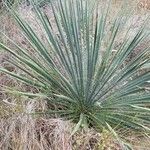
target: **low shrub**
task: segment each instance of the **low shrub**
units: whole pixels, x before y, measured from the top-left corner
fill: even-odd
[[[129,56],[138,45],[140,43],[144,41],[150,35],[144,29],[147,22],[145,21],[142,27],[131,36],[130,31],[130,27],[124,38],[123,42],[116,51],[114,49],[115,41],[119,32],[121,32],[124,22],[129,18],[124,15],[122,10],[114,19],[108,31],[108,23],[107,18],[110,6],[108,2],[99,13],[99,6],[97,1],[83,0],[58,0],[55,4],[51,1],[50,6],[53,12],[55,24],[51,22],[46,14],[40,9],[38,5],[33,5],[34,10],[42,26],[43,31],[45,34],[46,41],[49,45],[48,48],[36,34],[29,24],[19,16],[19,14],[12,9],[10,9],[11,12],[26,38],[34,50],[35,55],[31,55],[28,50],[24,49],[16,44],[10,39],[7,37],[16,47],[15,51],[2,43],[0,43],[0,48],[10,53],[13,57],[7,62],[16,67],[20,70],[20,73],[11,72],[4,68],[0,68],[0,71],[9,75],[19,81],[38,89],[39,93],[34,92],[32,93],[21,91],[10,91],[11,93],[16,92],[21,95],[25,95],[30,97],[41,97],[46,99],[50,105],[49,110],[45,113],[55,114],[66,119],[71,120],[77,124],[72,133],[73,134],[81,127],[85,128],[90,127],[94,127],[99,130],[103,130],[105,128],[110,131],[118,138],[116,131],[121,128],[132,130],[136,132],[149,132],[149,126],[150,110],[148,107],[150,100],[150,92],[145,90],[145,85],[150,79],[150,72],[146,71],[141,74],[136,74],[150,61],[149,56],[149,46],[147,47],[134,58],[127,63],[125,63]],[[109,38],[106,47],[102,46],[107,35]],[[53,25],[58,28],[56,33],[54,30]]]

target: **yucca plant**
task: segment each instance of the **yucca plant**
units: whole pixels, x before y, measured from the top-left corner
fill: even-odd
[[[54,113],[66,119],[69,119],[77,123],[74,133],[81,125],[87,125],[101,129],[105,128],[114,131],[120,128],[141,132],[149,131],[150,115],[150,109],[147,107],[150,103],[150,95],[149,91],[145,90],[145,85],[150,79],[150,73],[148,70],[141,73],[141,69],[149,62],[149,46],[127,63],[128,56],[130,55],[140,42],[144,41],[149,35],[144,29],[147,22],[144,22],[143,26],[133,35],[131,36],[130,31],[131,29],[128,30],[120,47],[114,51],[115,42],[118,35],[121,32],[124,21],[128,18],[124,15],[122,10],[113,20],[109,31],[108,28],[108,16],[110,3],[107,3],[99,12],[98,1],[82,0],[58,0],[54,3],[50,2],[50,8],[52,9],[55,21],[54,26],[52,24],[47,15],[37,6],[33,5],[35,13],[40,21],[48,46],[45,46],[30,25],[26,21],[21,18],[17,12],[10,10],[13,16],[21,28],[25,36],[34,50],[35,55],[30,55],[29,51],[19,46],[9,39],[16,47],[15,51],[2,43],[0,43],[0,48],[10,53],[12,57],[7,61],[11,64],[18,68],[22,73],[20,74],[6,70],[5,68],[0,68],[0,71],[7,74],[24,83],[39,89],[40,93],[30,93],[22,91],[17,92],[21,94],[32,97],[40,96],[46,99],[51,104],[56,106],[54,107],[50,107],[48,113]],[[109,39],[104,47],[104,41],[109,34]],[[53,29],[57,27],[57,33]]]

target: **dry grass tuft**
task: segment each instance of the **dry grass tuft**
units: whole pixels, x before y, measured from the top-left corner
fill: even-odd
[[[150,0],[139,0],[138,4],[137,5],[138,9],[146,10],[150,10]]]
[[[35,112],[35,107],[36,109],[38,105],[36,100],[32,100],[27,102],[24,106],[24,112],[17,114],[17,113],[8,118],[4,118],[0,120],[0,149],[3,150],[32,150],[61,150],[59,149],[66,150],[71,150],[71,142],[69,142],[70,138],[70,123],[65,121],[63,121],[60,119],[45,119],[44,117],[40,117],[32,115],[31,114]]]

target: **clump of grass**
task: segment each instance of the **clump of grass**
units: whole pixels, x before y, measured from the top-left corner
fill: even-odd
[[[137,7],[138,5],[138,9],[145,10],[150,10],[150,1],[148,0],[139,0]]]
[[[53,149],[57,150],[61,149],[64,150],[71,149],[71,139],[69,142],[69,126],[68,122],[65,122],[59,119],[47,119],[41,118],[37,119],[32,117],[33,116],[22,114],[19,115],[8,119],[1,119],[0,124],[1,129],[0,132],[0,146],[1,150],[6,150],[13,149],[11,150],[21,149],[38,150]],[[28,107],[32,107],[30,102],[30,106]]]
[[[7,150],[11,149],[14,150],[18,149],[41,150],[49,149],[56,150],[75,150],[80,149],[84,150],[91,149],[95,150],[100,147],[100,146],[102,142],[107,140],[106,136],[103,136],[106,134],[101,134],[97,132],[92,129],[88,129],[87,131],[81,130],[78,132],[73,136],[71,136],[72,129],[74,125],[68,121],[64,121],[60,119],[50,119],[45,116],[41,115],[34,114],[39,108],[39,106],[43,105],[36,100],[32,100],[24,99],[24,103],[22,103],[22,110],[18,112],[19,111],[7,111],[10,113],[14,113],[10,115],[5,115],[3,118],[1,115],[0,124],[0,146],[1,150]],[[110,145],[106,143],[104,142],[103,146],[106,147],[110,147]],[[114,139],[113,138],[108,140],[112,142],[111,144],[113,145],[113,141]],[[42,106],[43,110],[44,110],[48,109],[44,106],[43,107]],[[110,135],[110,133],[108,137],[112,136]],[[23,102],[23,98],[22,96],[22,100]],[[11,104],[6,104],[9,105]]]

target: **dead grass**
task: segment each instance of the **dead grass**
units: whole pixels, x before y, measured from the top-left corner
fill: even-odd
[[[87,129],[86,131],[82,129],[75,134],[75,135],[71,137],[71,132],[74,125],[68,121],[64,121],[60,119],[50,119],[45,116],[34,115],[30,113],[34,113],[39,104],[36,100],[29,100],[24,107],[21,113],[15,113],[11,116],[0,119],[0,149],[3,150],[122,150],[116,139],[112,136],[110,132],[104,130],[100,133],[92,129]],[[139,136],[133,136],[128,135],[128,140],[134,144],[134,150],[148,150],[149,143],[148,139],[149,138],[145,139]]]
[[[138,9],[146,10],[150,10],[150,0],[139,0],[137,5]]]
[[[65,122],[60,119],[48,119],[38,118],[40,119],[33,118],[29,115],[19,115],[19,116],[8,118],[10,119],[1,119],[0,124],[1,129],[0,134],[0,138],[1,138],[0,142],[0,146],[1,150],[29,150],[71,150],[71,143],[69,139],[69,126],[68,122]]]
[[[35,99],[36,100],[30,100],[26,99],[22,105],[22,108],[20,112],[17,111],[10,115],[1,117],[0,122],[0,149],[3,150],[39,150],[95,150],[102,150],[111,148],[111,150],[117,150],[118,144],[116,147],[115,139],[112,138],[111,134],[107,133],[109,132],[104,132],[101,134],[97,132],[93,129],[83,130],[82,129],[77,133],[73,136],[71,138],[71,132],[73,128],[75,125],[71,123],[68,121],[64,121],[58,118],[59,119],[50,119],[45,116],[37,115],[34,114],[37,109],[43,105],[43,102],[40,102]],[[43,106],[43,110],[47,108]],[[10,105],[12,104],[8,104],[6,105]]]

